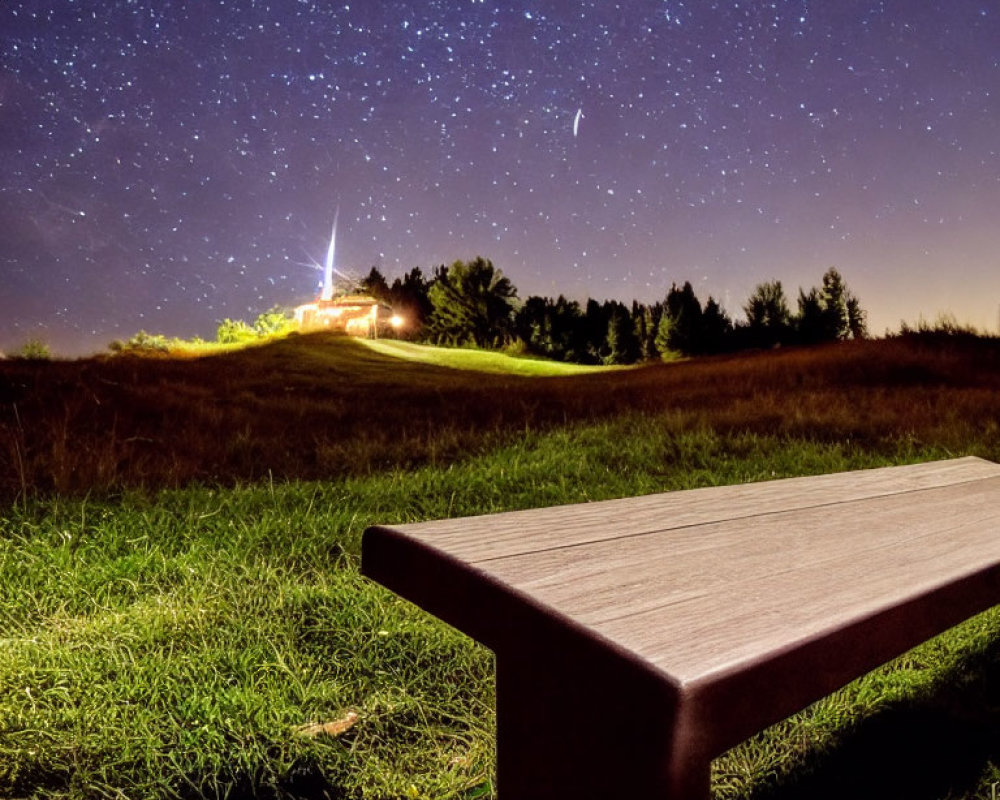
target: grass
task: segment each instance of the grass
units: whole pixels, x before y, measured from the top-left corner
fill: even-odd
[[[3,368],[8,450],[23,458],[10,502],[0,508],[0,796],[51,798],[492,798],[493,671],[489,652],[358,575],[360,532],[371,522],[393,523],[975,454],[1000,460],[995,342],[883,343],[553,378],[490,375],[400,361],[338,339],[301,337],[243,352],[192,361],[120,359]],[[724,755],[712,765],[716,795],[725,798],[886,797],[986,797],[1000,770],[997,656],[1000,616],[991,611],[949,632]],[[244,425],[259,462],[250,480],[223,458],[202,465],[202,484],[149,460],[125,460],[88,494],[84,480],[60,490],[27,466],[41,451],[65,460],[117,414],[116,447],[132,436],[154,436],[169,453],[173,435],[203,458],[212,453],[185,425],[213,423],[202,432],[224,451]],[[283,472],[283,436],[297,448],[311,440],[303,429],[358,461],[330,464],[312,480]],[[418,458],[385,458],[379,425],[431,448]],[[309,723],[341,723],[337,735],[307,735]],[[111,458],[95,438],[89,458]],[[82,410],[60,417],[52,412],[73,402]]]
[[[919,338],[872,342],[542,378],[453,368],[393,357],[346,337],[318,334],[292,337],[247,349],[190,360],[134,356],[47,363],[0,362],[0,499],[41,495],[111,494],[129,488],[181,487],[193,481],[229,485],[264,480],[322,480],[430,465],[445,467],[463,458],[517,441],[526,432],[549,432],[568,424],[605,422],[623,413],[678,413],[687,429],[786,436],[826,442],[849,441],[879,452],[891,452],[900,437],[956,448],[975,447],[981,455],[1000,454],[1000,410],[994,400],[1000,390],[1000,348],[995,340],[936,341]],[[543,363],[498,356],[495,364]],[[488,354],[460,351],[462,357],[474,360]]]
[[[452,348],[423,345],[399,340],[380,339],[376,340],[361,340],[365,345],[376,352],[394,357],[448,368],[506,375],[518,375],[538,377],[548,377],[566,375],[592,374],[620,368],[612,367],[600,367],[555,361],[548,359],[524,356],[516,356],[501,352],[466,348]]]
[[[883,464],[887,461],[855,449],[746,435],[729,437],[678,431],[676,418],[639,416],[541,434],[442,470],[430,468],[334,482],[263,485],[226,490],[199,488],[127,495],[116,502],[54,499],[17,505],[8,511],[0,555],[2,642],[0,650],[0,795],[222,797],[228,792],[290,793],[307,784],[336,798],[463,797],[488,784],[492,752],[492,662],[488,652],[357,575],[359,534],[369,523],[422,519]],[[339,737],[306,737],[295,732],[303,724],[342,719],[357,712],[359,722]],[[941,455],[905,449],[896,461]],[[621,442],[621,454],[608,452],[608,440]]]

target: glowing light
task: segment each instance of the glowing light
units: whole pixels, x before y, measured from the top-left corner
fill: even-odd
[[[398,329],[402,326],[404,322],[403,318],[397,315],[393,315],[389,321],[391,326]]]
[[[333,279],[337,224],[339,216],[339,206],[335,213],[331,236],[324,268],[324,281],[321,295],[321,299],[327,301],[331,300],[333,296]]]
[[[578,134],[579,124],[583,116],[582,112],[582,108],[578,108],[573,123],[573,135],[575,139]]]

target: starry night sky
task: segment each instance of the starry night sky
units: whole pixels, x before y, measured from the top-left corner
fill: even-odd
[[[375,264],[391,279],[404,271],[484,255],[511,278],[521,293],[658,301],[675,281],[690,280],[703,301],[713,293],[734,317],[756,283],[780,278],[791,300],[836,265],[868,311],[873,332],[950,311],[961,321],[996,330],[1000,294],[1000,7],[992,0],[778,0],[774,2],[680,0],[378,0],[326,3],[309,0],[3,0],[0,14],[0,349],[40,336],[61,354],[93,351],[139,330],[209,338],[222,317],[251,319],[274,304],[293,305],[315,297],[333,218],[339,208],[337,266],[362,275]]]

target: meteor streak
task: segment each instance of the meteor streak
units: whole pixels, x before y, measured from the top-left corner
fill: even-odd
[[[579,123],[583,116],[582,112],[582,108],[578,108],[573,123],[573,135],[575,139],[578,135]]]

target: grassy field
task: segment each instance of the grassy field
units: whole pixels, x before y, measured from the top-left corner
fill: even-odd
[[[6,501],[0,508],[0,796],[59,798],[207,797],[492,798],[493,665],[489,652],[358,576],[359,533],[370,523],[418,520],[974,454],[1000,461],[1000,349],[994,340],[928,337],[555,377],[461,370],[417,349],[420,360],[401,360],[348,339],[300,336],[248,350],[195,360],[122,358],[65,363],[0,365],[0,443]],[[1000,615],[991,612],[968,622],[728,753],[714,764],[714,790],[723,798],[889,797],[987,798],[1000,775]]]
[[[376,340],[360,340],[363,344],[376,352],[397,358],[456,369],[505,375],[516,375],[542,377],[588,374],[610,371],[608,367],[598,367],[554,361],[549,359],[528,357],[516,357],[502,352],[463,348],[451,348],[425,345],[399,340],[380,339]]]
[[[546,377],[515,374],[545,362],[469,351],[443,350],[436,363],[397,358],[345,337],[316,333],[204,358],[132,356],[50,363],[0,361],[0,499],[52,494],[102,496],[129,488],[182,487],[194,481],[226,486],[262,480],[322,480],[430,465],[443,466],[564,425],[607,421],[628,413],[675,415],[684,430],[781,436],[818,442],[847,442],[872,452],[893,455],[905,441],[996,454],[1000,437],[1000,418],[994,401],[1000,388],[1000,349],[993,340],[964,337],[923,337],[692,361],[634,369],[589,369],[582,374]],[[493,372],[453,368],[456,359],[490,361]]]

